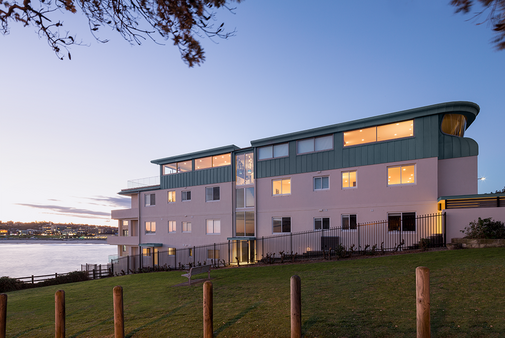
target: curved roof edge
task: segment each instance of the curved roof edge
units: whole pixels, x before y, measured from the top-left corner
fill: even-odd
[[[459,113],[467,116],[467,128],[472,124],[481,109],[476,103],[467,101],[454,101],[415,108],[356,120],[325,126],[282,135],[266,138],[251,141],[251,145],[255,147],[276,143],[292,141],[297,139],[313,137],[331,133],[340,132],[386,124],[415,118],[446,113]]]
[[[160,165],[188,160],[195,158],[211,156],[218,155],[225,153],[234,151],[240,149],[240,148],[235,145],[229,145],[227,146],[219,147],[196,152],[189,153],[175,156],[152,160],[151,163]]]

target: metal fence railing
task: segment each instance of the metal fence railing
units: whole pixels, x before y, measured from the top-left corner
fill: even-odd
[[[178,249],[160,250],[154,248],[146,255],[142,254],[122,257],[111,261],[111,275],[128,274],[146,270],[159,270],[186,269],[192,266],[206,265],[219,266],[232,264],[253,263],[257,262],[268,257],[287,259],[295,257],[299,259],[321,256],[327,251],[335,252],[343,250],[360,253],[375,251],[379,252],[396,251],[426,247],[440,247],[446,245],[445,226],[445,213],[441,213],[402,219],[388,220],[356,224],[347,228],[338,227],[321,230],[284,234],[245,240],[230,240],[224,243],[218,243],[202,246]]]

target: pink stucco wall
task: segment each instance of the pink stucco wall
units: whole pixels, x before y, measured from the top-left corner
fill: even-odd
[[[450,242],[452,238],[463,238],[464,234],[460,231],[469,226],[469,223],[478,220],[479,217],[483,219],[491,217],[495,220],[505,222],[505,207],[496,207],[494,208],[478,208],[456,209],[445,209],[447,226],[446,225],[447,242]]]
[[[464,195],[478,194],[478,167],[477,156],[468,156],[470,157],[465,157],[450,159],[440,160],[438,164],[439,197],[443,196]]]

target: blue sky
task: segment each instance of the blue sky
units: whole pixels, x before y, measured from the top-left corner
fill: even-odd
[[[116,193],[126,187],[127,181],[157,175],[159,170],[150,160],[231,144],[247,148],[251,140],[448,101],[472,101],[480,105],[482,111],[465,135],[480,143],[479,174],[487,179],[479,183],[479,193],[492,192],[505,187],[503,139],[505,96],[503,92],[505,52],[497,52],[490,42],[494,34],[488,24],[476,25],[469,15],[455,14],[449,0],[315,1],[247,0],[236,6],[235,15],[223,10],[218,16],[229,30],[237,29],[236,35],[228,40],[203,40],[207,60],[201,67],[189,68],[181,61],[178,50],[168,42],[163,47],[147,41],[141,46],[132,46],[108,29],[101,34],[111,41],[106,44],[97,43],[86,29],[87,25],[79,15],[64,14],[64,23],[87,46],[71,47],[72,61],[60,61],[32,28],[13,25],[8,36],[0,36],[2,71],[0,86],[2,105],[0,111],[0,221],[45,221],[116,225],[110,218],[110,210],[127,207],[124,199]]]

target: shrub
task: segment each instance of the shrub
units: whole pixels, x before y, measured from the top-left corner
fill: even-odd
[[[503,222],[499,221],[495,221],[490,218],[481,219],[480,216],[477,221],[470,222],[469,227],[465,227],[465,229],[460,231],[465,234],[465,238],[474,239],[505,239],[505,226]]]
[[[4,276],[5,277],[0,277],[0,293],[5,292],[13,291],[23,289],[25,285],[23,284],[26,284],[17,279]]]
[[[54,285],[70,283],[76,282],[85,281],[89,279],[88,274],[88,272],[84,271],[75,271],[67,274],[59,275],[56,278],[48,279],[42,282],[37,283],[37,286],[43,286]]]

